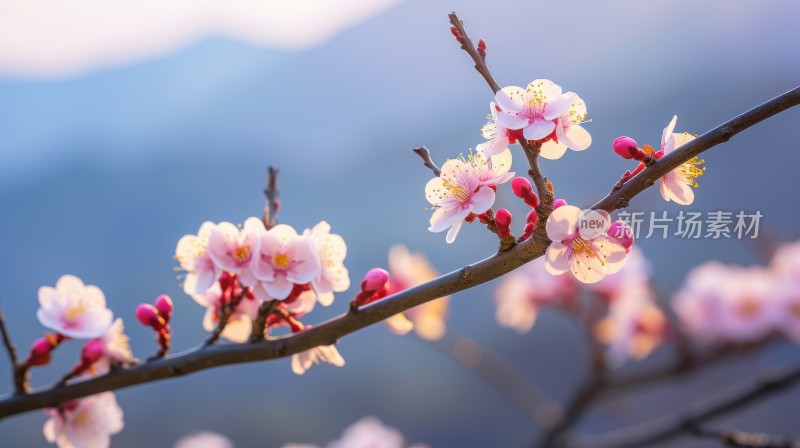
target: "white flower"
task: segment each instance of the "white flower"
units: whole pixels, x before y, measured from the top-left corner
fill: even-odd
[[[185,235],[178,242],[175,257],[187,273],[184,283],[184,290],[188,295],[204,293],[220,276],[221,270],[213,261],[208,252],[208,245],[209,237],[216,224],[209,222],[204,222],[199,229],[197,235]]]
[[[384,425],[381,421],[374,417],[364,417],[344,430],[341,437],[337,440],[325,445],[325,448],[427,448],[427,446],[419,444],[407,445],[403,436],[398,430]],[[320,448],[315,445],[311,444],[286,444],[281,448]]]
[[[42,325],[65,336],[81,339],[91,339],[99,337],[109,328],[113,319],[113,314],[106,306],[105,296],[99,288],[93,285],[85,285],[81,279],[71,275],[64,275],[57,282],[55,287],[44,286],[39,289],[38,295],[40,307],[36,315]]]
[[[673,201],[681,205],[690,205],[694,200],[694,192],[692,188],[698,186],[695,179],[703,174],[704,168],[699,167],[705,162],[694,157],[663,176],[660,180],[660,191],[663,198],[667,201]],[[672,120],[662,133],[661,150],[658,154],[659,158],[664,156],[672,152],[683,145],[695,139],[694,136],[688,133],[673,133],[677,120],[677,116],[673,116]]]
[[[510,328],[519,333],[524,333],[530,331],[535,323],[540,307],[554,304],[565,303],[574,298],[577,291],[574,279],[569,274],[553,275],[546,270],[544,258],[539,257],[503,277],[495,293],[496,315],[496,320],[500,326]]]
[[[51,417],[44,425],[43,432],[47,442],[56,443],[59,448],[107,448],[110,444],[110,437],[120,432],[124,426],[122,409],[118,405],[113,393],[105,392],[65,404],[60,408],[51,408],[46,411]]]
[[[556,119],[555,134],[555,138],[546,140],[542,145],[540,155],[545,158],[550,159],[558,159],[566,152],[567,148],[577,151],[581,151],[586,149],[591,145],[592,141],[591,135],[580,125],[586,121],[588,114],[586,106],[583,100],[575,93],[569,109]]]
[[[536,141],[545,139],[555,131],[556,125],[555,121],[569,110],[575,96],[572,92],[562,93],[562,88],[548,79],[537,79],[532,82],[524,89],[515,86],[505,87],[496,93],[495,101],[500,108],[497,118],[497,123],[502,127],[513,130],[522,129],[524,139]]]
[[[607,275],[599,281],[587,286],[593,291],[600,294],[607,299],[613,300],[615,297],[625,295],[625,290],[631,288],[637,288],[648,284],[651,276],[651,265],[637,246],[632,246],[628,254],[626,263],[618,272]]]
[[[173,448],[234,448],[233,443],[226,437],[220,434],[207,431],[203,431],[191,435],[185,436],[177,440],[173,446]]]
[[[312,282],[312,288],[316,293],[318,301],[324,306],[329,306],[334,300],[333,292],[343,292],[350,288],[349,272],[343,263],[347,253],[346,243],[340,235],[330,233],[331,226],[323,220],[311,229],[304,231],[303,235],[311,238],[318,252],[320,265],[320,273]]]
[[[550,214],[546,223],[546,231],[549,238],[553,241],[547,249],[545,256],[545,266],[551,274],[556,275],[569,271],[580,281],[586,283],[595,283],[607,275],[619,271],[625,264],[627,251],[616,239],[610,237],[604,233],[590,237],[582,235],[579,231],[581,212],[579,208],[567,204],[559,207]]]
[[[319,346],[297,354],[292,355],[291,364],[292,370],[295,374],[300,375],[304,374],[311,366],[321,363],[326,363],[341,367],[345,365],[345,361],[333,344],[328,346]]]

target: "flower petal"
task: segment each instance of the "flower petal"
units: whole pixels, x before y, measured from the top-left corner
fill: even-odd
[[[555,242],[560,242],[568,238],[574,237],[577,233],[577,227],[581,212],[580,208],[569,205],[563,205],[552,212],[548,218],[545,226],[548,237]]]
[[[547,249],[545,255],[545,267],[547,271],[553,275],[558,275],[562,274],[570,269],[569,256],[569,248],[558,241],[554,241]]]
[[[546,120],[540,117],[531,120],[529,125],[523,129],[523,134],[526,140],[542,140],[551,134],[555,128],[555,123],[550,120]]]

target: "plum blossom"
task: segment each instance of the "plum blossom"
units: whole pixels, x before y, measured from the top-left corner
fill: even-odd
[[[459,159],[450,159],[442,167],[440,176],[432,179],[426,185],[426,198],[433,206],[435,210],[430,220],[430,226],[428,230],[432,232],[440,232],[449,228],[446,238],[447,243],[454,242],[466,218],[471,214],[482,214],[492,207],[495,199],[495,192],[485,180],[486,172],[478,169],[474,163]]]
[[[290,226],[281,224],[260,235],[258,252],[252,261],[252,270],[260,284],[269,296],[278,300],[283,300],[287,298],[295,285],[307,284],[316,279],[321,273],[319,254],[313,240],[310,236],[301,236]]]
[[[772,330],[775,318],[774,306],[776,293],[775,288],[775,278],[765,269],[758,267],[745,268],[725,265],[717,262],[709,262],[695,268],[687,275],[685,283],[673,298],[672,305],[684,330],[693,337],[708,341],[717,340],[737,342],[751,342],[764,337]]]
[[[614,367],[619,367],[629,359],[639,360],[647,356],[663,341],[667,328],[666,319],[662,311],[656,306],[652,291],[643,284],[640,284],[623,290],[610,305],[608,315],[599,322],[595,329],[596,336],[600,342],[608,346],[606,353],[607,362]]]
[[[496,319],[500,326],[510,328],[519,333],[525,333],[531,330],[535,323],[540,308],[551,305],[568,303],[575,298],[577,292],[576,283],[572,276],[565,273],[554,275],[550,274],[545,267],[545,260],[541,257],[526,264],[514,271],[504,276],[495,293]]]
[[[209,238],[216,225],[210,222],[204,222],[199,229],[197,235],[185,235],[177,242],[175,257],[187,274],[184,280],[184,290],[188,295],[197,294],[202,294],[220,277],[221,269],[213,261],[208,251]]]
[[[118,405],[113,393],[105,392],[63,404],[60,408],[52,408],[45,410],[51,418],[44,424],[43,433],[48,442],[57,444],[58,448],[109,448],[111,436],[120,432],[124,426],[122,409]]]
[[[702,175],[705,169],[702,165],[704,161],[695,156],[677,168],[664,175],[660,180],[660,191],[663,198],[667,201],[673,201],[681,205],[690,205],[694,200],[694,192],[691,187],[697,187],[696,178]],[[695,139],[695,136],[688,133],[673,133],[678,116],[674,116],[662,133],[661,146],[661,151],[657,152],[655,157],[660,158],[672,152],[681,146]]]
[[[547,79],[537,79],[532,82],[524,89],[515,86],[505,87],[496,93],[495,101],[500,110],[497,115],[497,123],[502,127],[513,130],[522,130],[524,139],[536,141],[545,139],[555,131],[557,119],[568,111],[573,101],[575,94],[571,92],[563,93],[561,87]]]
[[[81,339],[92,339],[102,336],[112,323],[113,314],[106,306],[105,296],[99,288],[93,285],[85,285],[81,279],[72,275],[63,275],[56,283],[55,288],[48,286],[44,286],[39,289],[38,296],[40,307],[37,312],[37,317],[42,325],[65,336]]]
[[[252,320],[257,317],[258,311],[261,301],[248,291],[235,308],[229,315],[227,323],[221,334],[221,336],[233,342],[244,343],[249,339],[252,329]],[[203,321],[203,328],[207,331],[213,331],[217,325],[222,307],[231,299],[231,295],[241,294],[241,290],[234,285],[233,290],[225,292],[218,281],[203,294],[190,296],[200,305],[207,308]]]
[[[542,145],[540,152],[541,156],[548,159],[558,159],[566,152],[567,148],[577,151],[581,151],[586,149],[591,145],[592,141],[591,135],[580,125],[587,121],[588,112],[584,101],[575,93],[573,99],[568,109],[556,119],[555,132],[555,138],[546,140]]]
[[[291,363],[292,371],[298,375],[303,375],[311,366],[322,363],[326,363],[341,367],[345,365],[345,361],[333,344],[326,346],[319,346],[297,354],[292,355]]]
[[[476,150],[483,153],[488,156],[496,155],[502,153],[512,143],[519,139],[523,138],[521,130],[511,130],[503,126],[498,123],[498,112],[499,108],[495,102],[490,102],[490,120],[481,130],[482,135],[487,141],[476,146]]]
[[[380,420],[374,417],[369,416],[363,418],[345,429],[339,439],[325,445],[325,448],[426,448],[428,446],[419,444],[408,445],[403,436],[398,430],[384,425]],[[309,444],[286,444],[281,448],[319,448],[318,446]]]
[[[139,360],[133,356],[129,342],[129,338],[124,332],[124,325],[121,318],[117,318],[103,335],[99,339],[103,347],[103,356],[94,364],[94,368],[100,373],[104,373],[110,370],[111,365],[118,365],[135,364]]]
[[[234,448],[234,444],[226,437],[220,434],[208,431],[204,431],[185,436],[177,440],[173,446],[173,448]]]
[[[249,287],[256,283],[256,279],[252,270],[254,261],[259,250],[260,237],[266,232],[263,222],[256,217],[247,218],[241,230],[229,222],[223,222],[211,229],[208,240],[208,252],[211,259],[217,267],[229,273],[238,275],[242,284]],[[199,293],[199,288],[193,293]]]
[[[620,270],[625,264],[627,252],[624,246],[614,238],[610,237],[604,233],[596,235],[582,234],[579,230],[579,224],[581,217],[581,210],[575,206],[562,205],[551,213],[546,223],[546,231],[549,238],[553,241],[547,249],[545,256],[545,266],[551,274],[556,275],[569,271],[580,281],[584,283],[593,283],[598,281],[608,274],[612,274]]]
[[[448,309],[449,295],[417,306],[411,309],[393,316],[385,321],[390,330],[397,334],[405,334],[413,329],[418,336],[426,340],[437,340],[442,338],[446,331],[446,317]],[[395,245],[390,248],[388,258],[391,280],[388,295],[416,286],[434,279],[438,277],[438,273],[424,255],[420,253],[411,253],[404,245]]]
[[[334,300],[333,292],[345,292],[350,286],[349,272],[344,265],[347,250],[345,242],[341,236],[330,233],[331,226],[326,222],[322,221],[312,228],[305,231],[303,235],[310,238],[313,242],[319,255],[320,269],[319,275],[310,282],[320,304],[328,307]]]

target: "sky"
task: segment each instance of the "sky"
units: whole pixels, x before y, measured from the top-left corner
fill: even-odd
[[[526,2],[387,1],[227,2],[117,2],[36,0],[29,2],[0,1],[0,279],[0,294],[15,338],[22,348],[43,332],[35,318],[37,289],[70,272],[104,289],[110,306],[127,321],[135,353],[144,358],[153,349],[152,336],[131,318],[136,305],[167,292],[176,301],[175,350],[187,350],[202,341],[202,309],[181,293],[172,258],[177,240],[207,220],[239,222],[260,212],[267,164],[280,165],[283,205],[281,221],[302,229],[326,219],[348,242],[347,265],[355,280],[373,266],[385,266],[387,248],[398,242],[425,253],[443,273],[492,254],[496,243],[477,226],[465,228],[454,245],[446,245],[442,234],[429,234],[424,186],[430,176],[409,149],[427,144],[439,164],[480,143],[491,94],[450,34],[447,13],[456,8],[472,36],[487,39],[490,65],[500,85],[524,85],[536,78],[550,78],[587,102],[593,146],[542,165],[558,195],[579,206],[602,198],[629,164],[613,155],[609,144],[620,134],[654,145],[674,113],[680,130],[700,133],[799,84],[798,29],[794,22],[800,7],[790,0],[731,4],[720,0],[657,2],[620,1]],[[226,434],[240,446],[277,446],[288,441],[324,443],[364,415],[376,415],[412,440],[440,446],[529,446],[539,433],[524,416],[485,383],[416,339],[395,337],[379,324],[343,339],[339,348],[348,363],[345,368],[317,367],[300,378],[292,374],[287,360],[217,370],[118,392],[128,425],[112,446],[166,445],[190,431],[211,430]],[[758,125],[705,155],[707,169],[690,210],[762,211],[764,238],[798,240],[800,211],[790,197],[799,110],[792,110]],[[455,296],[449,324],[504,358],[558,398],[567,397],[584,370],[579,334],[562,317],[546,312],[532,333],[520,336],[494,323],[493,283]],[[711,385],[734,385],[757,366],[776,367],[800,358],[790,345],[782,346],[679,385],[608,402],[580,424],[588,434],[654,415],[667,404],[685,405]],[[761,261],[754,241],[684,239],[644,239],[639,245],[654,264],[656,283],[673,292],[691,267],[709,259],[747,265]],[[794,392],[722,422],[781,432],[792,427],[783,408],[799,396]],[[44,414],[36,412],[0,424],[0,438],[15,446],[40,446]],[[44,385],[73,363],[79,346],[73,344],[57,354],[54,365],[36,372],[34,385]],[[664,205],[656,191],[647,191],[631,203],[632,211],[677,210],[674,205]],[[343,312],[353,290],[308,317],[315,323]],[[507,191],[498,196],[498,205],[523,213]],[[9,383],[7,369],[0,368],[0,385]],[[525,172],[517,149],[515,171]]]

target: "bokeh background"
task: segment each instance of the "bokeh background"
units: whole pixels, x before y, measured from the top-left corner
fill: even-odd
[[[133,35],[102,34],[126,20],[79,0],[71,14],[60,15],[54,2],[4,2],[0,8],[0,93],[0,292],[13,336],[22,350],[44,331],[35,318],[37,290],[69,272],[103,288],[111,308],[126,320],[135,353],[144,358],[154,349],[151,332],[131,318],[136,304],[166,292],[175,299],[174,351],[189,349],[203,340],[202,309],[181,293],[172,257],[177,240],[206,220],[239,222],[260,212],[267,164],[281,167],[282,221],[301,229],[326,219],[348,241],[348,265],[355,283],[372,266],[385,266],[387,249],[397,242],[426,253],[442,272],[493,253],[497,244],[480,226],[467,227],[454,245],[445,245],[443,234],[428,233],[423,187],[430,175],[409,148],[427,144],[439,163],[477,144],[492,95],[450,34],[447,13],[456,8],[473,36],[488,39],[490,66],[501,85],[523,85],[537,77],[549,78],[581,95],[588,105],[594,144],[589,150],[542,164],[561,198],[587,205],[603,196],[629,165],[610,151],[611,140],[622,133],[655,145],[672,114],[679,114],[678,131],[700,132],[799,84],[800,5],[791,0],[758,2],[696,1],[645,2],[631,1],[514,2],[398,1],[371,2],[299,2],[282,17],[283,2],[272,2],[260,38],[257,14],[239,35],[234,18],[222,26],[193,23],[180,38],[168,37],[178,22],[148,20],[136,11],[154,4],[131,2],[127,17],[144,25]],[[221,432],[240,446],[277,447],[288,441],[324,444],[361,416],[374,415],[402,431],[410,442],[425,442],[434,447],[530,447],[540,431],[489,385],[413,337],[394,337],[380,324],[344,338],[339,347],[348,365],[315,367],[302,377],[291,374],[288,360],[218,369],[118,392],[127,428],[112,440],[117,447],[170,446],[178,437],[200,429]],[[800,206],[796,199],[797,133],[800,111],[792,110],[764,122],[705,155],[708,167],[691,210],[762,211],[762,236],[777,240],[800,239]],[[531,333],[522,336],[496,325],[492,299],[494,283],[455,296],[448,323],[505,359],[554,397],[565,399],[586,373],[580,334],[562,317],[546,311]],[[579,431],[591,434],[663,414],[752,377],[758,371],[778,368],[800,360],[800,349],[787,343],[656,390],[610,399],[580,422]],[[655,265],[655,281],[673,292],[691,267],[711,258],[744,265],[761,262],[757,244],[748,240],[672,240],[642,240],[640,246]],[[719,425],[776,433],[796,432],[800,394],[796,390],[719,421]],[[42,411],[0,421],[0,446],[44,446]],[[51,367],[34,371],[35,386],[54,380],[77,358],[79,343],[60,348]],[[652,190],[635,198],[633,210],[677,210]],[[318,308],[306,321],[320,322],[344,311],[352,289],[327,309]],[[179,2],[163,11],[189,21],[202,6]],[[522,214],[508,188],[500,193],[498,203]],[[103,41],[102,51],[81,53],[70,46],[83,39],[86,46]],[[714,446],[680,438],[663,446]],[[0,383],[8,392],[9,368],[0,367]]]

